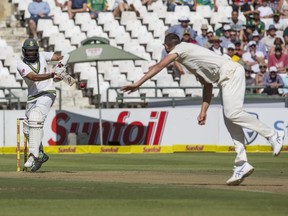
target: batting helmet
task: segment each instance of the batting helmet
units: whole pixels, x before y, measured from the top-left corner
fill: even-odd
[[[25,40],[22,47],[22,52],[24,59],[24,61],[26,61],[30,63],[35,63],[39,58],[39,46],[36,40],[32,39],[33,38],[29,38]]]

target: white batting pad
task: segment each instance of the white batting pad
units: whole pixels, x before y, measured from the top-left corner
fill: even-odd
[[[39,147],[40,147],[43,136],[43,125],[44,123],[42,113],[37,109],[32,109],[29,115],[28,121],[29,127],[29,153],[32,153],[37,159],[39,156]]]
[[[23,131],[24,135],[29,143],[29,124],[27,119],[26,118],[23,122]]]

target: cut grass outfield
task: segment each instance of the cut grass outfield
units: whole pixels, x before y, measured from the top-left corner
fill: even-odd
[[[222,216],[229,215],[268,216],[288,215],[288,195],[287,191],[288,173],[288,154],[282,154],[277,158],[272,157],[269,153],[257,153],[249,154],[249,158],[255,169],[254,174],[243,182],[243,186],[235,187],[225,186],[225,182],[232,173],[232,166],[235,154],[203,153],[179,153],[177,154],[153,154],[149,155],[141,154],[115,155],[111,154],[59,155],[50,155],[50,159],[42,168],[40,173],[35,174],[15,173],[16,163],[16,155],[0,155],[0,216],[20,215],[24,216],[43,215],[71,216],[78,215],[85,216],[96,215],[111,216],[146,215],[153,216],[204,215]],[[109,173],[122,173],[121,178],[109,179]],[[201,182],[192,181],[198,176],[208,177]],[[82,173],[97,174],[86,178]],[[179,177],[176,184],[171,178]],[[102,179],[96,179],[98,174]],[[137,180],[130,182],[129,178]],[[149,181],[150,175],[153,181]],[[191,185],[187,178],[191,180]],[[272,190],[267,190],[268,186]]]

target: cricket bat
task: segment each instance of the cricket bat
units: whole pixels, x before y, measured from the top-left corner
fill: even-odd
[[[67,73],[63,71],[62,73],[61,71],[62,78],[63,76],[63,81],[70,86],[72,86],[75,82],[76,84],[76,80],[71,76]],[[58,62],[55,68],[56,71],[58,66],[58,68],[64,67],[65,68],[66,68],[69,60],[70,56],[71,55],[67,54],[63,56],[63,59]]]

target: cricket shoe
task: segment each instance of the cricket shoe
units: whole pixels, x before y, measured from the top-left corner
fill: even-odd
[[[234,171],[232,177],[225,183],[228,185],[232,186],[236,186],[242,183],[246,177],[250,176],[253,173],[254,169],[248,162],[245,162],[243,165],[239,166],[234,166]]]
[[[42,151],[40,151],[39,154],[39,160],[42,164],[48,161],[49,160],[49,156]]]
[[[29,168],[32,167],[35,160],[35,159],[34,155],[30,153],[27,161],[25,162],[24,166],[25,168]]]
[[[283,144],[284,137],[285,135],[284,131],[278,131],[274,133],[274,135],[269,138],[268,139],[268,140],[271,145],[273,149],[273,154],[274,156],[278,156],[280,154]]]
[[[37,158],[34,158],[34,162],[31,168],[30,172],[35,172],[41,168],[42,164],[41,159]]]

